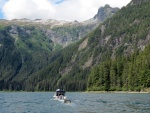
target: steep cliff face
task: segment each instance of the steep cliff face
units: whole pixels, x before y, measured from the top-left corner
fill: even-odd
[[[109,17],[113,16],[119,9],[120,8],[113,8],[108,5],[103,6],[105,7],[100,7],[97,14],[93,17],[93,19],[98,21],[102,22],[108,18]]]
[[[57,25],[55,25],[51,28],[53,29],[47,30],[47,34],[51,37],[52,37],[52,40],[56,43],[62,45],[64,47],[65,47],[71,43],[77,41],[82,38],[84,37],[93,30],[101,23],[107,19],[108,18],[114,15],[119,9],[120,8],[113,8],[108,5],[103,6],[105,7],[100,7],[97,14],[92,18],[88,20],[81,22],[73,21],[75,22],[69,22],[62,24],[64,22],[61,22]]]

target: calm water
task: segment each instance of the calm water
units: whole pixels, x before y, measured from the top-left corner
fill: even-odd
[[[150,113],[150,94],[115,94],[107,93],[101,94],[87,93],[66,93],[67,97],[73,102],[70,104],[65,104],[59,101],[53,100],[52,98],[54,94],[54,92],[4,92],[0,92],[0,113]]]

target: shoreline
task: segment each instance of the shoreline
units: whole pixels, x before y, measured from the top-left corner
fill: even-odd
[[[68,92],[75,92],[88,93],[107,93],[112,94],[110,93],[122,94],[126,94],[124,93],[129,94],[150,94],[150,90],[146,90],[142,91],[65,91]],[[5,92],[11,93],[14,92],[28,92],[32,93],[36,92],[34,93],[39,92],[44,93],[45,92],[49,93],[50,92],[56,92],[54,91],[13,91],[5,90],[1,90],[0,93]]]
[[[150,92],[142,91],[138,92],[140,91],[87,91],[84,93],[111,93],[109,94],[113,93],[120,94],[126,94],[124,93],[129,94],[149,94]]]

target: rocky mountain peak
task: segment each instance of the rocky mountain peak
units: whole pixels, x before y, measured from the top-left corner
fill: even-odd
[[[107,4],[103,7],[101,7],[98,9],[98,13],[93,17],[94,20],[103,21],[107,19],[105,18],[111,17],[114,13],[115,15],[115,11],[116,13],[119,9],[120,8],[115,8],[109,7],[111,6]]]

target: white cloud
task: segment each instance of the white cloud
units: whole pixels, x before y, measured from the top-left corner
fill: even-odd
[[[101,0],[101,5],[109,4],[111,7],[117,7],[122,8],[120,7],[125,6],[132,0]]]
[[[7,19],[12,19],[16,18],[21,19],[19,18],[40,19],[50,19],[69,20],[75,20],[82,21],[91,18],[96,14],[98,9],[101,6],[105,6],[103,5],[108,4],[113,7],[121,7],[125,5],[131,1],[131,0],[91,0],[8,0],[3,7],[4,17]]]
[[[22,18],[26,18],[33,19],[40,18],[44,19],[51,18],[54,13],[54,9],[51,3],[47,0],[9,0],[3,7],[4,17],[7,19]]]
[[[55,9],[57,9],[55,14],[54,16],[55,18],[65,20],[63,19],[67,20],[65,19],[70,20],[76,20],[80,21],[91,18],[92,17],[97,13],[98,8],[100,5],[100,4],[99,0],[95,0],[93,3],[93,0],[67,0],[62,3],[55,6]]]

